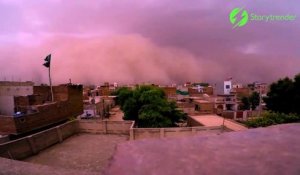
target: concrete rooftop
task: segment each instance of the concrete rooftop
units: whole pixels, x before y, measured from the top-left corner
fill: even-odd
[[[117,135],[85,134],[78,134],[80,135],[75,135],[69,138],[60,144],[57,144],[45,150],[34,156],[28,158],[23,161],[43,165],[50,166],[56,169],[57,168],[76,170],[79,172],[83,171],[90,172],[102,172],[109,162],[115,151],[117,144],[128,141],[128,136]]]
[[[178,139],[150,140],[143,140],[124,143],[119,145],[111,163],[105,173],[117,175],[120,174],[124,175],[141,174],[145,175],[162,174],[166,175],[185,174],[215,174],[230,175],[234,174],[253,175],[253,174],[278,175],[286,174],[293,175],[300,174],[300,141],[299,137],[300,131],[300,124],[285,124],[266,128],[250,129],[245,131],[225,133],[220,135],[212,136],[200,136]]]
[[[228,175],[241,174],[246,175],[250,174],[275,175],[280,175],[284,174],[293,175],[300,174],[300,141],[299,137],[300,131],[300,123],[273,126],[266,128],[251,129],[237,132],[228,132],[218,135],[205,135],[182,138],[175,138],[142,140],[126,142],[124,138],[117,138],[116,142],[114,138],[110,139],[108,135],[92,135],[82,134],[78,136],[74,136],[62,143],[48,149],[31,158],[25,160],[32,163],[30,163],[0,158],[0,174],[11,175],[44,174],[42,175],[65,174],[83,174],[81,175],[95,174],[130,175],[135,174],[152,175],[156,174],[173,175],[182,174],[186,175],[201,174],[217,174]],[[114,150],[115,143],[122,143],[117,146],[116,153]],[[115,152],[112,158],[110,156]]]
[[[210,115],[206,115],[192,116],[190,117],[192,118],[200,123],[205,126],[222,126],[223,124],[223,118],[214,114],[208,114]],[[244,126],[236,122],[226,119],[225,118],[224,124],[226,127],[234,131],[239,131],[246,130],[248,129]]]

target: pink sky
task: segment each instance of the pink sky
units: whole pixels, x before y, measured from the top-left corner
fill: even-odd
[[[66,83],[70,77],[74,82],[83,83],[101,83],[105,81],[125,83],[146,82],[165,83],[181,83],[187,81],[205,81],[217,83],[230,76],[238,81],[245,82],[260,81],[269,82],[285,76],[292,76],[300,72],[300,18],[290,22],[249,22],[245,27],[233,29],[228,19],[229,12],[236,7],[244,7],[249,13],[254,12],[262,14],[284,15],[291,14],[300,16],[300,2],[296,0],[283,1],[265,0],[255,1],[203,0],[193,1],[171,0],[116,1],[110,0],[78,0],[74,1],[50,0],[37,1],[29,0],[0,0],[0,53],[0,80],[30,80],[47,83],[47,69],[42,66],[44,57],[51,53],[53,57],[52,68],[53,83]]]

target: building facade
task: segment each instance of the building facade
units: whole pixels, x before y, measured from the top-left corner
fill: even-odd
[[[70,118],[75,117],[83,113],[83,100],[82,85],[62,85],[58,86],[54,86],[53,89],[54,101],[52,102],[48,100],[50,92],[49,86],[33,86],[33,95],[21,96],[14,96],[14,109],[17,109],[17,113],[8,115],[0,115],[0,132],[8,134],[15,134],[24,133],[41,128],[60,122],[68,120]]]
[[[32,82],[16,82],[0,81],[0,115],[13,115],[15,112],[15,107],[14,100],[15,96],[23,96],[32,95],[33,93],[33,87],[34,83]]]

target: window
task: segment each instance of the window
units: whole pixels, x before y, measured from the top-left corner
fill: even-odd
[[[230,85],[226,85],[225,87],[226,89],[230,89]]]

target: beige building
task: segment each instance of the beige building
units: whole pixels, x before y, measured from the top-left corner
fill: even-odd
[[[217,95],[217,97],[215,99],[215,105],[216,113],[219,114],[223,112],[224,111],[234,111],[238,110],[239,104],[238,100],[236,95],[232,94],[226,95],[228,94],[223,94],[221,95]]]
[[[202,100],[198,99],[200,100],[194,100],[195,107],[195,111],[199,113],[203,113],[207,114],[207,113],[211,114],[214,113],[214,102],[213,102],[206,100]]]

